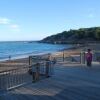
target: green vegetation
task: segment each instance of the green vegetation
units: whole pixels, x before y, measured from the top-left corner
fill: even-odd
[[[100,42],[100,27],[93,27],[91,28],[81,28],[77,30],[73,30],[65,31],[61,33],[58,33],[58,34],[47,37],[40,41],[40,42],[51,43],[60,43],[58,44],[62,43],[60,44],[65,43],[87,43],[96,42]]]

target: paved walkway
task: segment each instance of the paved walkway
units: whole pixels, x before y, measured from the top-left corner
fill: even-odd
[[[70,64],[60,63],[62,64],[57,64],[57,67],[55,67],[55,75],[52,76],[52,77],[44,79],[45,80],[40,80],[39,82],[33,83],[28,84],[18,88],[14,89],[10,91],[9,91],[1,96],[0,95],[0,100],[100,100],[100,65],[96,65],[91,68],[87,68],[86,66],[78,64]]]

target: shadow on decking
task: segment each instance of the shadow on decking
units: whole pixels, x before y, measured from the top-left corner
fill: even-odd
[[[72,64],[71,66],[63,64],[60,64],[55,67],[55,75],[52,77],[48,78],[44,80],[40,80],[39,82],[32,84],[31,83],[15,89],[10,91],[7,93],[1,96],[0,95],[0,100],[100,100],[100,69],[100,65],[93,65],[93,67],[92,68],[88,68],[85,66],[84,65],[80,66],[80,64]]]
[[[67,87],[67,89],[65,89],[57,94],[53,95],[51,95],[47,93],[46,94],[44,93],[38,92],[42,94],[41,95],[39,94],[34,94],[36,93],[32,94],[23,94],[19,93],[21,94],[14,93],[10,94],[7,96],[8,95],[1,97],[0,96],[0,100],[100,100],[100,88],[92,87],[81,87],[81,88],[74,86],[76,87]],[[86,88],[88,89],[88,93],[86,90],[83,89]],[[98,93],[94,93],[97,92],[98,91]]]

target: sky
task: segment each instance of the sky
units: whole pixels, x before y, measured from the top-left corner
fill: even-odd
[[[75,29],[91,27],[96,27],[100,26],[100,0],[0,0],[0,41],[13,41],[40,40],[46,37],[54,34],[59,33],[63,31],[67,31],[71,29]]]

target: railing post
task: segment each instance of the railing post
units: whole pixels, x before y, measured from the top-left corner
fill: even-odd
[[[39,75],[40,77],[39,72],[40,67],[39,69],[40,66],[40,63],[37,63],[36,66],[36,70],[35,77],[35,81],[39,80]]]
[[[81,64],[85,64],[85,51],[84,51],[82,52],[81,52],[80,56],[80,60]]]
[[[80,54],[80,62],[82,65],[82,51]]]
[[[84,60],[83,62],[85,65],[85,52],[84,50],[83,56]]]
[[[32,56],[29,56],[29,65],[31,65]]]
[[[46,61],[46,73],[45,73],[47,78],[48,76],[49,78],[49,69],[50,63],[49,65],[50,61]]]
[[[64,57],[65,59],[64,55],[65,57],[64,52],[63,50],[63,63],[64,61]]]

